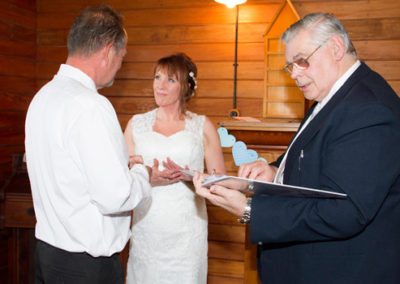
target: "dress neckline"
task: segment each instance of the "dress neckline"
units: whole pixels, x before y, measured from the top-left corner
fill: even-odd
[[[154,125],[156,121],[156,117],[158,109],[159,108],[155,108],[151,115],[151,125],[150,123],[151,131],[153,132],[160,136],[164,137],[165,138],[170,138],[181,133],[185,132],[187,129],[187,112],[185,115],[183,128],[169,135],[165,135],[159,132],[154,130]]]

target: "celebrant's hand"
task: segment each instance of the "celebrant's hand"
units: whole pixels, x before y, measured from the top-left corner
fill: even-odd
[[[274,179],[277,169],[276,167],[272,166],[271,166],[266,162],[262,160],[258,160],[256,161],[251,163],[247,163],[240,165],[238,172],[238,177],[242,177],[244,178],[261,180],[270,182]]]
[[[193,181],[195,186],[196,194],[197,194],[209,200],[213,204],[222,208],[238,216],[242,216],[245,207],[247,202],[247,199],[245,195],[239,191],[234,189],[229,189],[219,185],[213,184],[209,189],[201,185],[203,181],[207,175],[196,172],[194,176]]]

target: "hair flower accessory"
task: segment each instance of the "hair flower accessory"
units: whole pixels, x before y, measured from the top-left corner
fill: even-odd
[[[193,90],[197,89],[197,80],[195,76],[193,71],[192,71],[190,72],[189,73],[189,81],[191,89]]]

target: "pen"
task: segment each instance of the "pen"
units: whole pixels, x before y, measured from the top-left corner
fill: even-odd
[[[304,153],[303,148],[300,153],[300,155],[298,161],[298,168],[300,172],[301,170],[301,161],[304,157]]]

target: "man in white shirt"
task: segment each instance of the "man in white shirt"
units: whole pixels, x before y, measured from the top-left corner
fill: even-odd
[[[68,35],[68,56],[66,64],[62,64],[57,74],[36,94],[29,107],[26,120],[26,156],[35,212],[37,221],[35,233],[37,239],[35,283],[124,283],[124,276],[118,253],[124,248],[130,236],[130,211],[144,198],[150,194],[149,173],[144,165],[137,164],[128,169],[128,155],[122,132],[115,112],[110,102],[96,90],[111,85],[126,53],[127,36],[121,16],[108,6],[87,7],[75,20]]]

